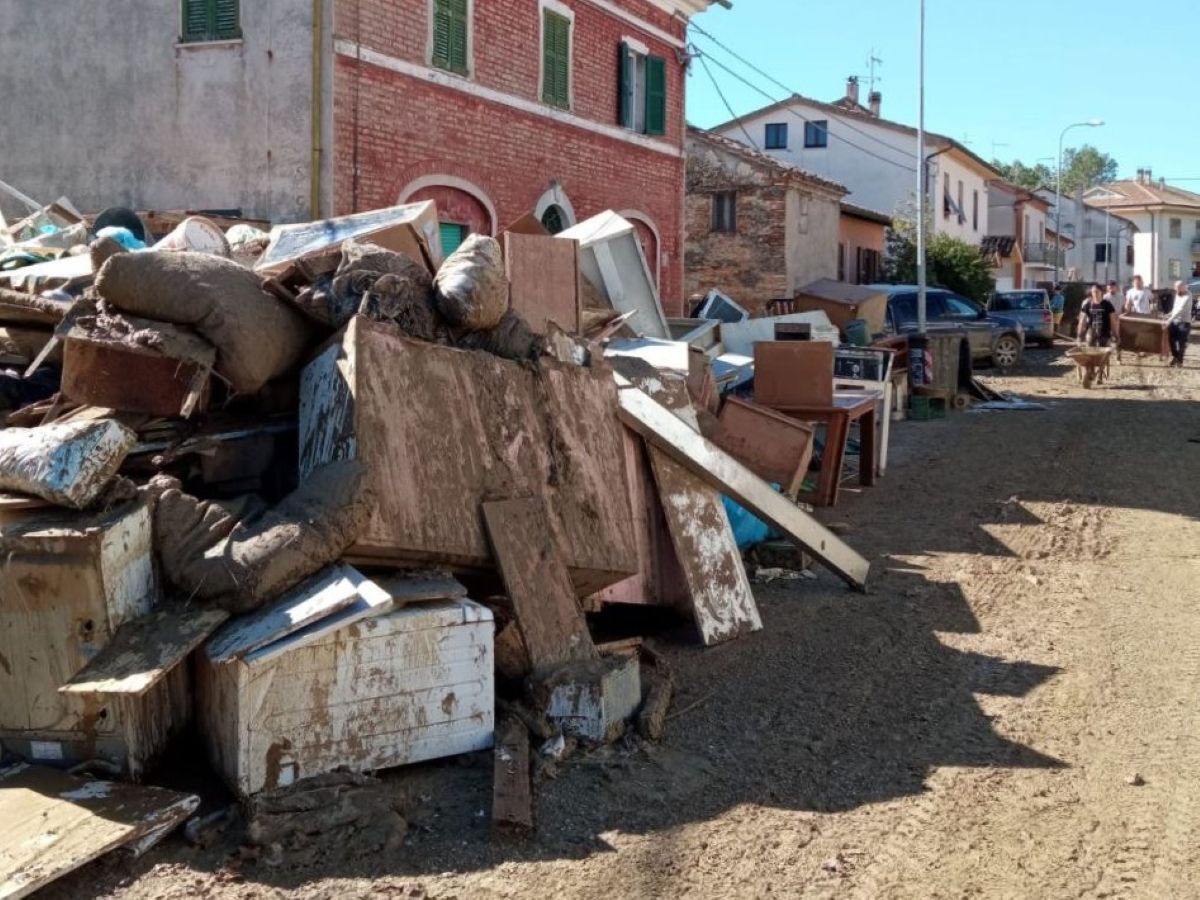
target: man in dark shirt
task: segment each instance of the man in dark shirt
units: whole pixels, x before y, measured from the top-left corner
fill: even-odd
[[[1104,298],[1101,286],[1097,284],[1091,287],[1089,299],[1085,301],[1081,307],[1078,322],[1078,339],[1094,347],[1107,347],[1118,331],[1116,308],[1110,301]]]

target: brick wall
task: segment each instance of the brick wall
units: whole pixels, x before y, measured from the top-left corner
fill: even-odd
[[[418,178],[425,189],[412,196],[436,197],[439,178],[483,195],[495,209],[499,227],[532,210],[542,195],[555,186],[567,197],[578,221],[609,208],[636,211],[652,222],[660,237],[661,293],[669,314],[679,311],[682,298],[682,145],[685,71],[669,44],[583,0],[563,0],[574,12],[571,116],[567,122],[475,95],[474,89],[496,90],[539,106],[539,6],[535,0],[474,0],[472,78],[441,85],[426,76],[429,0],[337,0],[334,37],[385,55],[387,64],[377,64],[334,53],[334,204],[339,213],[394,204]],[[577,117],[611,128],[618,128],[618,44],[630,36],[667,60],[667,135],[653,140],[666,153],[580,127]],[[685,28],[642,0],[619,0],[618,5],[682,40]]]

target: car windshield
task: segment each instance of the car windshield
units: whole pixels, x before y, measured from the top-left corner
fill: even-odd
[[[1045,295],[1040,291],[1024,291],[998,294],[994,296],[991,307],[995,311],[1039,310],[1045,307],[1046,301]]]

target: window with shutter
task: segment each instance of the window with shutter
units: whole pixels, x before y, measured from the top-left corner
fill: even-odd
[[[618,44],[618,123],[625,128],[633,128],[634,105],[636,101],[635,90],[635,55],[628,44],[623,41]]]
[[[449,256],[464,242],[468,234],[467,226],[455,223],[439,222],[439,234],[443,257]]]
[[[468,40],[470,23],[468,4],[469,0],[435,0],[433,10],[432,47],[431,60],[432,66],[463,75],[469,75],[468,52]]]
[[[241,37],[239,0],[182,0],[182,19],[181,42],[201,42],[237,39]]]
[[[570,20],[548,9],[543,12],[543,85],[542,96],[543,102],[565,109],[570,109]]]
[[[665,133],[666,123],[666,65],[663,57],[649,56],[646,59],[646,90],[645,133],[651,135],[661,135]]]

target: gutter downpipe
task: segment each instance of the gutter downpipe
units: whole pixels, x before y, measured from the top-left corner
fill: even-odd
[[[314,220],[321,218],[321,172],[323,161],[322,135],[323,127],[323,63],[322,57],[324,41],[323,28],[324,8],[323,0],[312,0],[312,77],[311,100],[311,139],[310,218]]]

